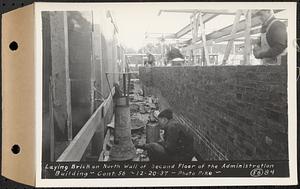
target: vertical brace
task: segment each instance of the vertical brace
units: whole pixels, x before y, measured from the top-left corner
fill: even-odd
[[[198,16],[198,12],[194,12],[191,18],[192,34],[192,39],[193,45],[196,41],[198,36],[198,29],[199,25],[198,20],[199,20],[197,14]]]
[[[195,12],[194,15],[194,40],[193,44],[195,44],[198,38],[199,28],[199,12]],[[194,49],[193,50],[193,54],[194,58],[193,60],[193,64],[196,64],[197,59],[196,58],[196,51],[198,50]]]
[[[91,72],[90,89],[91,106],[90,109],[90,115],[92,115],[94,111],[95,107],[95,86],[96,76],[95,71],[96,69],[94,55],[94,43],[93,45],[94,39],[94,34],[95,30],[94,29],[93,16],[93,12],[91,12],[92,19],[91,17],[92,25],[92,30],[90,34],[91,34],[91,48],[92,54],[90,58],[91,58]]]
[[[104,63],[102,51],[101,48],[102,50],[102,36],[101,38],[102,33],[102,29],[103,28],[99,27],[99,37],[100,49],[99,47],[100,51],[99,53],[100,57],[99,56],[100,60],[100,66],[99,64],[100,68],[100,88],[101,94],[105,94],[104,81],[105,80],[104,75],[105,74],[104,71],[103,63]]]
[[[68,28],[67,13],[65,12],[63,13],[64,25],[64,32],[65,44],[64,42],[65,48],[65,68],[66,86],[66,101],[67,119],[67,133],[68,141],[70,141],[73,139],[72,126],[72,122],[71,103],[71,91],[69,69],[69,55],[68,36]]]
[[[123,74],[123,95],[126,96],[126,74]]]
[[[53,84],[53,80],[51,76],[50,75],[49,92],[49,114],[50,119],[49,123],[50,137],[50,161],[53,162],[55,161],[55,142],[54,125],[54,121],[53,102],[54,89]]]
[[[193,14],[190,18],[190,23],[192,35],[192,45],[194,42],[194,16]],[[192,55],[193,53],[192,49],[188,51],[189,59],[188,60],[188,64],[191,64],[192,62]]]
[[[228,41],[225,52],[224,57],[222,63],[222,65],[225,65],[226,64],[229,57],[229,55],[233,46],[234,40],[233,38],[232,39]],[[236,27],[240,20],[240,19],[242,12],[241,10],[238,10],[236,13],[232,29],[230,36],[231,37],[232,37],[235,35],[237,27]]]
[[[207,47],[206,41],[205,28],[203,19],[203,15],[201,11],[198,15],[200,23],[201,38],[203,43],[204,53],[206,65],[209,64],[209,57]]]
[[[127,78],[128,76],[127,80],[128,78],[127,92],[126,97],[127,95],[126,104],[127,105],[129,105],[129,98],[130,90],[131,86],[130,88],[131,79],[131,75],[129,72]]]
[[[245,11],[246,24],[245,33],[245,38],[244,55],[244,64],[249,65],[250,63],[251,46],[251,40],[250,36],[251,26],[251,10],[247,10],[249,11]]]

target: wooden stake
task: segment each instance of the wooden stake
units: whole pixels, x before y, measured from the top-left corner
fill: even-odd
[[[228,41],[225,52],[224,57],[222,63],[224,65],[226,64],[230,54],[231,50],[233,46],[233,42],[234,40],[232,37],[232,39]],[[238,10],[235,16],[235,17],[232,29],[230,36],[231,37],[235,35],[237,27],[236,27],[239,22],[242,12],[241,10]]]

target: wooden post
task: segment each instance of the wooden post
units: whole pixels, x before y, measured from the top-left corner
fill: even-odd
[[[92,53],[93,51],[92,58],[93,56],[91,67],[91,87],[92,93],[91,98],[93,99],[94,98],[93,102],[91,102],[91,111],[96,111],[99,105],[101,106],[102,101],[99,101],[104,93],[103,86],[103,81],[105,81],[105,77],[103,77],[103,70],[102,66],[103,60],[102,61],[101,31],[100,22],[95,19],[94,21],[94,18],[102,16],[98,12],[94,12],[93,15],[93,22],[91,23],[94,23],[92,34]],[[100,117],[102,118],[97,126],[94,136],[92,137],[91,146],[91,156],[87,158],[91,160],[96,160],[99,156],[102,150],[102,147],[104,139],[104,117]],[[100,93],[95,98],[96,92],[97,89]],[[97,99],[98,101],[94,100]]]
[[[54,125],[53,102],[53,84],[52,77],[50,77],[49,98],[49,119],[50,117],[49,124],[49,128],[50,134],[49,132],[50,138],[49,136],[50,142],[49,140],[50,146],[50,161],[53,162],[55,161],[55,138],[54,129]]]
[[[246,24],[245,33],[245,38],[244,55],[244,62],[242,62],[246,65],[249,65],[250,63],[251,46],[251,40],[250,36],[251,26],[251,10],[247,10],[249,11],[245,11]]]
[[[91,115],[93,114],[95,107],[94,108],[95,104],[95,86],[96,76],[95,71],[96,67],[95,64],[95,60],[94,55],[95,57],[94,48],[94,43],[95,37],[94,30],[93,13],[92,11],[91,13],[92,28],[91,35],[91,53],[92,51],[91,58],[91,75],[90,82],[91,94],[90,96],[91,100],[91,104],[90,111]]]
[[[225,52],[222,63],[224,65],[226,64],[230,54],[231,50],[233,46],[234,39],[232,37],[232,39],[228,41],[225,51]],[[236,32],[237,27],[236,27],[239,22],[242,12],[241,10],[238,10],[235,16],[235,17],[232,29],[230,36],[233,37]]]
[[[102,33],[102,29],[103,28],[99,27],[99,40],[100,46],[99,50],[100,50],[99,54],[100,58],[99,56],[100,60],[100,90],[102,95],[104,95],[105,89],[104,90],[104,85],[105,77],[103,64],[104,64],[103,56],[102,45],[102,36],[101,38]],[[125,62],[124,63],[125,65]]]
[[[66,81],[66,97],[67,121],[67,125],[68,141],[71,141],[73,138],[72,124],[71,101],[71,83],[69,73],[69,55],[68,36],[68,29],[67,14],[68,13],[64,12],[64,27],[65,45],[65,65],[66,75],[65,73]]]
[[[193,14],[190,18],[190,22],[192,37],[192,44],[193,44],[195,39],[194,38],[194,24],[193,19],[194,21],[194,16]],[[192,54],[193,50],[191,48],[188,52],[188,56],[189,56],[188,60],[188,64],[190,65],[192,61]]]
[[[61,133],[65,135],[67,140],[72,140],[72,127],[71,104],[71,92],[70,88],[69,65],[69,54],[68,37],[68,33],[67,12],[51,12],[50,15],[51,51],[52,69],[52,89],[53,89],[52,93],[54,122]]]
[[[190,26],[191,24],[192,38],[192,44],[195,44],[198,38],[199,22],[198,13],[196,10],[191,17],[191,21]],[[191,49],[190,52],[190,58],[189,63],[192,64],[196,64],[196,60],[195,55],[196,54],[194,49]]]
[[[204,51],[205,63],[206,61],[205,65],[209,64],[209,59],[207,47],[206,41],[205,28],[203,20],[203,15],[201,11],[198,16],[199,16],[200,24],[201,37],[202,39]]]
[[[199,17],[196,15],[200,13],[194,13],[194,28],[195,26],[194,31],[194,40],[193,44],[196,43],[197,39],[198,39],[199,25]],[[196,64],[196,50],[197,49],[193,50],[193,59],[194,57],[193,61],[193,64]]]

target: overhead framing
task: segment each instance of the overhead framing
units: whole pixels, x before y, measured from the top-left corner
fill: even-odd
[[[235,40],[240,38],[244,38],[244,44],[251,44],[251,35],[260,34],[260,27],[261,23],[258,17],[251,14],[251,11],[245,10],[238,10],[234,11],[228,10],[212,10],[190,9],[179,9],[177,10],[171,9],[167,10],[160,10],[159,15],[163,13],[187,13],[191,15],[191,22],[173,35],[171,36],[178,39],[186,35],[191,32],[192,34],[192,38],[186,41],[187,46],[182,49],[182,50],[191,54],[194,50],[198,49],[203,48],[204,54],[204,61],[208,62],[207,50],[207,46],[215,45],[215,43],[226,42],[228,41],[226,52],[222,64],[226,64],[231,48]],[[205,35],[205,23],[220,15],[231,15],[236,17],[233,24],[230,25]],[[250,52],[251,48],[245,48],[244,56],[245,60],[245,64],[249,63]],[[243,13],[245,15],[245,19],[241,20],[239,19]],[[272,10],[276,13],[284,10]],[[198,36],[198,31],[200,31],[200,35]]]

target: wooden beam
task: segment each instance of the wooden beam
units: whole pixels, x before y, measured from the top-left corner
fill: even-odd
[[[218,43],[224,42],[229,40],[234,39],[240,38],[245,36],[245,32],[241,32],[236,34],[235,34],[232,36],[228,35],[228,36],[223,37],[213,40],[208,40],[207,42],[207,46],[210,46],[215,44]],[[199,43],[185,47],[182,50],[184,51],[192,49],[198,49],[203,47],[203,43],[201,42]],[[251,35],[257,34],[261,32],[261,28],[257,28],[250,31]],[[239,39],[238,41],[240,41]],[[244,41],[243,39],[242,41]]]
[[[236,13],[236,11],[224,10],[199,10],[204,14],[210,14],[225,15],[235,15]]]
[[[187,34],[187,33],[191,32],[192,29],[191,24],[189,24],[187,25],[175,34],[176,38],[179,38]],[[218,15],[215,14],[205,14],[203,17],[203,22],[205,23],[214,18]]]
[[[250,63],[251,47],[251,40],[250,36],[251,26],[251,10],[247,10],[249,11],[245,11],[246,23],[245,36],[245,40],[244,57],[244,64],[249,65]]]
[[[66,101],[67,119],[67,129],[68,141],[71,141],[73,138],[72,118],[71,99],[71,84],[69,70],[69,55],[68,32],[68,24],[67,13],[65,12],[63,13],[64,21],[64,35],[66,40],[65,43],[65,69],[66,75],[65,73],[66,81]]]
[[[245,28],[245,20],[243,20],[239,22],[236,28],[236,32],[238,32],[232,36],[228,35],[230,34],[229,29],[232,29],[233,25],[228,26],[218,31],[216,31],[207,35],[207,45],[213,45],[216,43],[218,43],[238,38],[243,37],[245,36],[245,32],[243,32]],[[187,51],[191,49],[198,49],[203,47],[203,43],[201,42],[199,43],[190,45],[182,49],[183,51]],[[260,23],[256,16],[253,20],[252,18],[251,24],[252,28],[255,27],[259,26],[261,24]],[[252,35],[256,34],[261,33],[261,28],[255,28],[250,31],[251,36]],[[198,37],[197,42],[198,42],[202,39]],[[191,44],[191,40],[190,40],[186,42]],[[282,10],[280,10],[275,11],[278,12]],[[286,24],[287,26],[287,22],[283,22]]]
[[[240,38],[245,36],[245,32],[241,32],[236,34],[235,34],[231,36],[230,35],[228,36],[222,37],[215,40],[211,40],[214,41],[216,43],[218,43],[234,39]],[[257,28],[250,31],[251,36],[252,35],[256,34],[261,33],[261,28]],[[240,41],[242,40],[238,40],[236,41]],[[244,41],[243,39],[242,41]]]
[[[167,9],[163,10],[160,10],[158,14],[159,15],[161,15],[162,12],[177,13],[187,13],[191,14],[195,12],[200,12],[200,11],[205,14],[207,13],[210,14],[227,15],[235,15],[236,13],[235,11],[225,10],[211,10],[195,9]]]
[[[50,161],[53,162],[54,162],[56,157],[55,156],[55,140],[54,125],[54,121],[53,104],[53,81],[51,76],[50,78],[49,96],[49,119],[50,117],[49,124],[49,128],[50,134],[49,132],[50,138],[49,136],[50,140]]]
[[[109,96],[94,113],[85,124],[62,154],[60,156],[57,161],[59,162],[70,161],[80,161],[83,155],[93,136],[98,126],[104,118],[110,107],[113,102],[113,96],[115,92],[115,88],[112,88],[111,92]]]
[[[222,37],[230,34],[232,30],[233,24],[219,30],[206,35],[206,39],[209,40],[220,38]],[[246,20],[244,19],[239,22],[236,27],[236,31],[237,33],[245,30],[246,26]],[[256,27],[261,25],[261,20],[260,22],[259,17],[253,17],[251,21],[251,27]],[[274,10],[274,14],[275,13],[282,11],[283,10]],[[201,38],[199,38],[198,37],[197,42],[201,41]],[[187,43],[191,43],[191,40],[188,40]]]
[[[230,53],[233,45],[233,39],[235,38],[232,38],[229,40],[227,45],[225,51],[223,59],[222,64],[226,64]],[[236,26],[240,19],[242,12],[239,10],[238,10],[235,17],[232,29],[230,36],[231,37],[236,33]]]
[[[192,33],[192,43],[195,43],[198,36],[198,20],[199,20],[197,15],[196,15],[197,13],[195,12],[191,18],[190,26],[191,24],[192,28],[192,31],[191,29]]]
[[[148,54],[142,53],[125,53],[124,56],[145,56]],[[153,53],[155,54],[151,54],[155,56],[156,54],[156,56],[160,56],[162,54],[157,54]]]
[[[199,27],[199,13],[195,12],[193,15],[193,21],[194,25],[192,26],[194,26],[193,31],[193,42],[195,42],[198,37]],[[196,64],[196,59],[194,50],[192,50],[193,64]]]
[[[203,18],[202,12],[201,11],[198,15],[199,20],[200,24],[200,29],[202,41],[204,50],[204,54],[206,63],[206,65],[209,64],[209,59],[207,47],[206,41],[205,28]]]
[[[95,35],[95,30],[96,29],[92,30],[90,34],[91,36],[91,49],[92,53],[91,60],[91,70],[90,87],[90,98],[91,102],[90,107],[90,111],[91,115],[93,114],[95,107],[95,95],[96,73],[96,68],[95,57],[94,59],[95,54],[94,50],[95,50],[94,46],[94,42],[96,41]],[[92,14],[92,21],[93,19],[93,11]]]
[[[54,121],[55,125],[64,136],[64,140],[72,140],[72,127],[71,104],[71,95],[69,71],[69,49],[67,17],[66,12],[54,12],[50,14],[50,24],[51,58],[52,72],[51,74],[53,83],[53,107]]]

